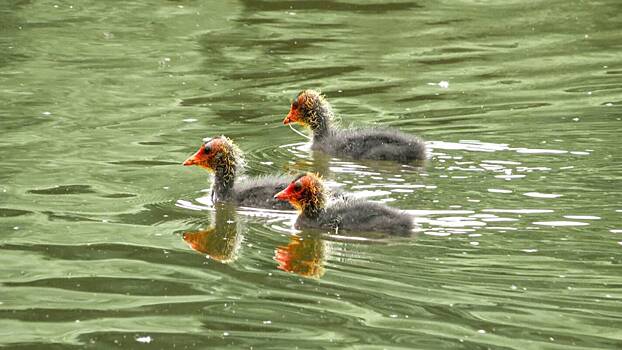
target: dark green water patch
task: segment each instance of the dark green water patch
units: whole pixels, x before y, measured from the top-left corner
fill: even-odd
[[[16,209],[4,208],[0,208],[0,217],[15,217],[25,215],[32,214],[33,212],[25,210]]]
[[[113,198],[111,199],[120,198],[130,198],[137,197],[137,194],[129,193],[114,193],[112,194],[103,195],[100,197],[107,198]]]
[[[90,185],[60,185],[62,186],[57,186],[49,188],[36,190],[32,190],[26,191],[29,193],[43,195],[64,195],[79,194],[83,194],[96,193]]]
[[[185,295],[193,295],[198,292],[187,285],[182,283],[152,279],[138,278],[123,278],[99,276],[97,277],[48,278],[25,282],[5,282],[3,286],[10,287],[29,287],[56,288],[75,291],[95,293],[101,293],[150,296],[157,295],[166,295],[170,296]]]
[[[91,218],[84,215],[68,213],[59,213],[47,211],[41,212],[49,217],[47,218],[51,221],[62,220],[60,221],[79,222],[101,222],[101,219]]]
[[[80,260],[91,261],[113,259],[135,260],[159,264],[166,258],[167,263],[178,264],[181,266],[198,266],[204,258],[195,254],[191,250],[183,251],[174,251],[165,252],[161,249],[153,247],[124,244],[100,244],[62,245],[58,244],[52,245],[43,244],[27,245],[5,244],[0,247],[4,250],[22,251],[33,252],[51,259],[66,260]]]
[[[152,146],[156,146],[168,144],[166,142],[158,141],[140,141],[137,143],[141,145]]]
[[[61,350],[84,349],[86,345],[82,344],[78,345],[78,344],[57,343],[46,341],[42,341],[40,342],[29,342],[11,343],[9,348],[20,350],[20,349],[29,350]]]
[[[161,166],[174,165],[179,166],[181,163],[167,161],[151,160],[134,160],[132,161],[118,161],[108,162],[109,164],[127,166],[138,167],[142,167]]]
[[[384,13],[395,11],[409,10],[421,7],[418,3],[412,2],[400,2],[384,3],[380,2],[372,3],[359,3],[335,1],[325,1],[321,2],[311,1],[298,1],[294,2],[288,1],[248,1],[246,0],[242,2],[248,10],[261,11],[284,11],[307,10],[314,10],[354,12],[358,12],[371,14]]]

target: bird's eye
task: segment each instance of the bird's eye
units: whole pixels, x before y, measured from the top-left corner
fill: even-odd
[[[293,99],[292,106],[295,110],[296,109],[298,108],[299,104],[297,99],[295,99],[294,101]]]
[[[299,191],[302,189],[302,184],[299,182],[295,182],[294,185],[294,190],[298,192]]]
[[[211,145],[207,144],[204,147],[204,151],[206,154],[211,152]]]

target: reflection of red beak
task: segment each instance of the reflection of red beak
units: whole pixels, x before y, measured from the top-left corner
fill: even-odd
[[[188,158],[182,163],[184,166],[188,166],[200,164],[204,157],[203,154],[203,148],[199,148],[199,150],[193,155]]]
[[[277,268],[284,271],[291,272],[293,271],[292,264],[292,254],[287,250],[288,246],[279,246],[275,251],[275,255],[274,259],[280,264],[277,267]]]
[[[273,197],[276,199],[282,201],[286,201],[290,200],[292,194],[291,193],[289,185],[288,187],[278,193]]]
[[[284,126],[285,125],[289,125],[287,124],[298,122],[299,118],[298,114],[299,114],[297,109],[295,109],[292,107],[289,112],[288,114],[283,121]]]

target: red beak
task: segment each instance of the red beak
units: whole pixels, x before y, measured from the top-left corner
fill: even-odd
[[[277,193],[274,197],[276,199],[282,201],[286,201],[290,200],[291,197],[292,199],[292,194],[290,190],[290,186],[288,186],[288,187],[281,191]]]
[[[203,148],[199,148],[199,150],[193,155],[188,158],[182,163],[184,166],[188,166],[200,164],[204,157]]]
[[[289,125],[287,124],[298,122],[299,118],[299,115],[298,110],[291,107],[289,112],[288,114],[283,121],[284,126],[285,125]]]

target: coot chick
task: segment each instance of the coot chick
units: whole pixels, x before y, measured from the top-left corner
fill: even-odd
[[[241,206],[285,210],[289,210],[293,207],[287,203],[279,201],[273,198],[274,193],[283,190],[292,179],[280,176],[265,176],[245,178],[241,181],[236,181],[236,177],[242,170],[244,163],[242,152],[230,139],[224,136],[203,139],[204,144],[200,147],[196,153],[183,162],[184,166],[196,165],[206,169],[214,174],[214,179],[211,190],[211,199],[214,204],[221,202],[231,202]]]
[[[337,230],[358,231],[373,232],[371,231],[390,233],[400,235],[409,235],[413,226],[412,219],[406,214],[383,204],[347,197],[338,197],[333,203],[327,204],[327,196],[321,179],[316,174],[308,173],[299,176],[283,190],[275,195],[277,199],[290,202],[300,213],[294,226],[299,229],[306,228],[315,228]]]
[[[334,128],[331,124],[334,117],[331,106],[320,93],[314,90],[302,90],[293,101],[288,115],[284,119],[283,124],[297,123],[310,128],[313,133],[312,149],[319,150],[333,155],[347,157],[355,159],[388,160],[404,163],[408,163],[412,161],[426,159],[426,149],[424,141],[415,136],[392,129],[386,128],[356,129],[342,129]]]

